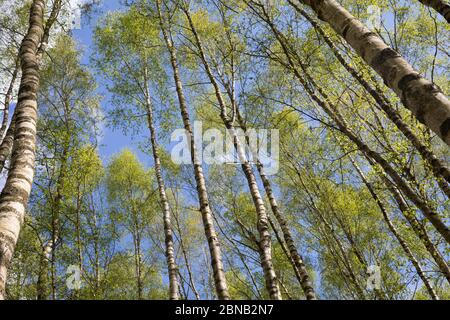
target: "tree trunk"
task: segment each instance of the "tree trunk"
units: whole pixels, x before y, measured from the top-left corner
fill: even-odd
[[[83,247],[81,229],[81,196],[79,188],[78,187],[77,194],[75,214],[76,214],[75,220],[76,242],[78,258],[78,265],[80,273],[80,275],[83,275],[84,264],[83,261]],[[80,300],[80,292],[81,294],[80,288],[77,293],[78,300],[79,298]]]
[[[9,86],[6,93],[5,97],[3,113],[3,118],[0,130],[0,139],[1,143],[0,144],[3,144],[3,140],[5,136],[5,134],[7,130],[9,119],[9,112],[10,104],[12,99],[14,86],[17,78],[20,66],[20,61],[18,57],[16,60],[14,71],[13,71]]]
[[[303,259],[298,252],[294,242],[287,222],[281,212],[278,206],[277,202],[275,198],[269,181],[261,168],[262,164],[258,163],[257,166],[266,191],[267,196],[268,196],[272,211],[279,225],[280,225],[284,240],[289,250],[289,253],[295,266],[300,276],[300,284],[305,295],[307,300],[315,300],[316,298],[315,292]]]
[[[0,196],[0,299],[5,299],[5,290],[7,270],[11,261],[23,221],[33,181],[35,165],[36,132],[37,110],[37,93],[39,86],[39,68],[36,54],[44,32],[43,24],[45,1],[41,0],[33,0],[30,11],[29,28],[20,48],[20,57],[22,74],[16,109],[16,117],[15,140],[12,152],[10,171],[4,188]]]
[[[420,2],[424,5],[432,8],[440,14],[449,24],[450,22],[450,5],[448,1],[438,0],[417,0]]]
[[[18,109],[16,105],[11,122],[6,133],[5,137],[3,137],[4,131],[6,128],[5,123],[8,119],[4,117],[0,133],[1,142],[0,147],[0,173],[3,172],[6,161],[12,152],[14,139],[15,120]],[[39,64],[41,63],[43,54],[44,54],[47,48],[50,32],[51,28],[56,21],[62,5],[62,0],[57,0],[53,5],[52,10],[50,16],[45,25],[44,31],[36,53],[36,60],[38,65],[37,70],[39,69]],[[19,55],[17,61],[16,69],[13,74],[13,79],[10,87],[6,96],[5,103],[5,110],[9,107],[10,101],[12,98],[13,82],[15,81],[15,77],[17,77],[18,67],[21,61],[20,50],[19,51]]]
[[[269,216],[268,220],[271,227],[274,233],[276,239],[282,249],[283,252],[291,265],[298,282],[299,282],[300,286],[302,286],[302,277],[294,261],[292,256],[287,247],[285,242],[280,235],[280,234],[276,227],[274,222],[270,216]],[[311,300],[313,299],[309,299],[307,300]]]
[[[222,300],[226,300],[230,299],[222,260],[220,246],[215,229],[211,209],[209,203],[205,180],[203,173],[202,167],[198,160],[197,149],[194,138],[182,85],[181,79],[179,73],[176,49],[173,45],[163,19],[160,8],[160,1],[158,0],[156,2],[158,9],[161,30],[162,30],[167,48],[169,52],[172,69],[182,118],[185,129],[189,135],[188,138],[190,142],[191,154],[191,158],[194,169],[201,214],[209,247],[216,291],[218,298]]]
[[[189,285],[191,288],[197,300],[200,300],[200,296],[194,282],[194,280],[191,267],[189,261],[187,252],[186,248],[184,244],[183,237],[181,231],[181,229],[178,218],[174,213],[174,217],[176,225],[178,230],[180,246],[183,256],[188,274],[189,278]]]
[[[353,47],[357,54],[377,72],[383,79],[386,85],[394,91],[402,101],[405,107],[409,109],[418,120],[434,132],[446,143],[450,146],[450,101],[439,88],[430,81],[419,74],[402,56],[387,45],[376,33],[372,32],[357,19],[353,16],[335,0],[298,0],[302,3],[312,8],[320,19],[326,22]]]
[[[162,175],[161,163],[159,155],[156,132],[154,125],[152,103],[150,97],[150,91],[148,85],[147,72],[147,68],[144,69],[144,84],[146,103],[148,125],[150,132],[150,138],[154,162],[155,172],[161,204],[163,211],[164,232],[165,238],[165,252],[167,263],[169,278],[169,294],[170,300],[178,300],[179,298],[178,286],[177,267],[174,255],[174,248],[172,231],[171,216],[169,204],[165,190],[165,186]]]
[[[14,140],[15,121],[16,115],[16,110],[13,114],[13,117],[8,128],[6,132],[6,134],[0,145],[0,173],[2,173],[5,167],[6,162],[12,151]]]
[[[143,300],[143,295],[142,262],[141,245],[141,241],[140,224],[138,216],[139,213],[133,208],[131,208],[131,212],[133,221],[132,229],[132,233],[134,248],[135,271],[137,291],[137,296],[138,300]]]

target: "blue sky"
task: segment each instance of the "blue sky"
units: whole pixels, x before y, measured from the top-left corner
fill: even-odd
[[[99,19],[110,11],[119,10],[124,7],[121,5],[119,0],[104,1],[98,6],[98,10],[90,18],[82,17],[81,28],[73,30],[73,36],[83,51],[82,63],[89,66],[90,58],[94,52],[93,41],[93,32]],[[121,129],[114,130],[105,125],[100,143],[99,151],[105,163],[107,163],[111,156],[119,152],[124,148],[128,148],[137,153],[141,161],[147,166],[151,164],[151,157],[142,153],[138,147],[138,142],[141,141],[140,137],[133,137],[124,135]],[[105,114],[110,108],[110,94],[105,86],[106,80],[94,73],[98,86],[97,93],[103,97],[101,104],[102,109]],[[148,132],[143,132],[146,136]],[[143,130],[147,129],[144,126]]]

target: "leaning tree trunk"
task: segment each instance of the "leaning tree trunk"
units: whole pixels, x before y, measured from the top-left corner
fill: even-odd
[[[296,265],[292,256],[288,249],[286,244],[279,232],[274,222],[270,216],[268,217],[269,223],[274,233],[275,237],[283,252],[286,257],[291,265],[298,282],[302,287],[302,277],[299,270]],[[283,289],[286,294],[286,290]],[[281,286],[281,280],[280,282],[279,280],[280,284]],[[312,299],[307,299],[310,300],[314,300]]]
[[[353,47],[357,54],[377,72],[383,79],[386,85],[396,93],[403,103],[414,115],[418,120],[434,132],[446,143],[450,146],[450,101],[442,91],[430,81],[419,74],[402,56],[387,45],[376,33],[372,32],[363,24],[353,16],[335,0],[297,0],[312,8],[320,19],[326,22]]]
[[[210,81],[214,88],[215,94],[221,109],[220,116],[226,128],[228,129],[232,136],[234,146],[240,160],[242,169],[245,175],[255,208],[257,215],[257,228],[260,239],[258,243],[260,249],[261,263],[263,270],[267,289],[271,298],[276,300],[280,300],[281,296],[277,281],[276,273],[273,267],[272,257],[271,240],[269,229],[268,218],[266,208],[260,193],[253,170],[246,156],[242,143],[239,138],[233,125],[226,115],[226,104],[221,93],[219,85],[214,77],[206,58],[201,41],[192,20],[188,9],[182,8],[185,14],[194,37],[199,53],[200,57]]]
[[[0,173],[2,173],[5,167],[6,162],[11,154],[13,146],[14,140],[15,121],[16,117],[16,112],[14,112],[13,117],[8,128],[0,146]]]
[[[37,57],[37,53],[44,31],[43,24],[45,5],[45,0],[33,0],[30,11],[29,28],[22,42],[19,55],[21,63],[22,74],[18,97],[18,102],[16,108],[15,139],[12,152],[9,174],[4,188],[0,196],[0,299],[5,299],[5,290],[7,271],[13,255],[23,221],[33,181],[35,165],[36,132],[37,112],[37,94],[40,76]]]
[[[0,130],[0,140],[2,144],[5,136],[5,134],[7,130],[9,119],[9,110],[11,102],[13,95],[14,86],[17,78],[20,66],[20,60],[21,59],[17,58],[15,64],[14,71],[13,71],[9,86],[5,95],[4,107],[3,112],[3,118]]]
[[[445,18],[445,19],[449,24],[450,22],[450,5],[448,1],[442,0],[417,0],[420,2],[424,5],[434,9],[436,11]]]
[[[161,162],[159,155],[159,153],[156,132],[154,125],[152,103],[150,97],[150,91],[148,85],[147,68],[144,69],[144,76],[145,102],[148,122],[148,126],[150,131],[150,138],[152,149],[156,177],[158,185],[158,189],[163,211],[164,232],[165,238],[165,252],[167,263],[169,278],[169,294],[170,300],[179,300],[178,283],[178,275],[177,277],[178,270],[174,255],[174,248],[170,208],[165,189],[165,186],[162,175]]]
[[[179,72],[176,49],[173,44],[170,37],[160,10],[160,1],[157,0],[156,3],[158,10],[160,25],[169,54],[179,103],[180,110],[184,126],[188,134],[188,138],[190,141],[191,156],[197,187],[200,209],[211,256],[211,261],[216,292],[219,299],[224,300],[230,299],[225,273],[223,267],[222,256],[220,246],[215,229],[212,213],[209,203],[205,180],[201,163],[199,163],[197,147],[194,138],[186,101]]]

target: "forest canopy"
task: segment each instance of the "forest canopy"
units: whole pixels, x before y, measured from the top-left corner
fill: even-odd
[[[0,300],[450,300],[450,3],[445,0],[323,0],[113,0],[0,0]]]

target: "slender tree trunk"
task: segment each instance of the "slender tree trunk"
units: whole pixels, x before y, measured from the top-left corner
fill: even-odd
[[[136,250],[137,257],[137,261],[138,275],[137,273],[138,281],[138,296],[139,300],[143,299],[143,272],[142,268],[143,266],[142,258],[141,245],[141,237],[140,232],[138,232],[136,241],[137,247],[136,246],[137,252]]]
[[[402,101],[405,107],[409,109],[418,120],[433,131],[446,143],[450,146],[450,101],[439,88],[430,81],[419,74],[402,56],[387,45],[376,33],[372,32],[357,19],[353,16],[335,0],[297,0],[312,8],[319,18],[327,23],[352,46],[356,53],[382,77],[386,85],[394,91]]]
[[[139,219],[140,212],[135,209],[133,204],[130,211],[131,212],[133,221],[133,230],[132,234],[134,243],[134,248],[135,268],[136,276],[137,294],[138,300],[143,300],[143,292],[144,288],[143,281],[143,266],[141,248],[142,248],[141,231],[141,227],[142,225]],[[132,196],[129,197],[132,198]]]
[[[294,263],[300,274],[301,280],[301,286],[306,296],[307,300],[315,300],[316,298],[314,290],[305,264],[302,258],[298,252],[296,247],[287,222],[280,210],[278,204],[274,195],[272,189],[270,182],[267,177],[264,173],[262,166],[262,164],[258,161],[257,165],[260,176],[263,182],[264,187],[270,203],[272,211],[276,219],[281,228],[286,245],[288,246],[289,252],[292,257]]]
[[[350,65],[341,54],[338,49],[317,21],[311,17],[297,4],[292,0],[287,1],[294,7],[297,12],[310,22],[310,23],[321,36],[329,47],[337,59],[341,64],[353,77],[372,97],[377,104],[385,113],[388,117],[419,152],[423,160],[427,162],[430,167],[432,172],[436,178],[439,185],[443,192],[450,198],[450,189],[448,185],[443,179],[450,183],[450,169],[439,159],[436,156],[430,148],[419,139],[401,117],[389,101],[389,100],[378,88],[374,87],[365,79],[363,75]]]
[[[417,0],[420,2],[424,5],[434,9],[436,11],[449,23],[450,23],[450,5],[448,1],[442,0]]]
[[[81,229],[81,218],[80,214],[81,208],[81,196],[79,188],[78,187],[76,201],[75,216],[76,214],[75,221],[76,243],[77,247],[78,261],[78,268],[79,266],[80,275],[83,275],[83,253]],[[81,291],[79,289],[77,293],[78,299],[80,299],[80,295]]]
[[[94,274],[95,278],[94,283],[94,297],[98,298],[101,283],[100,258],[100,245],[99,243],[100,239],[97,221],[97,215],[94,202],[93,192],[90,195],[90,200],[92,208],[92,223],[94,235],[94,257],[95,255]]]
[[[389,229],[399,243],[408,258],[416,270],[417,273],[423,282],[430,296],[434,300],[439,300],[439,298],[427,277],[426,277],[420,264],[412,252],[408,245],[399,232],[391,220],[387,211],[383,203],[375,191],[372,185],[367,179],[362,171],[353,159],[350,156],[350,161],[351,161],[361,179],[370,193],[372,197],[377,204],[381,211],[384,219]]]
[[[174,214],[174,218],[178,232],[179,236],[179,242],[183,257],[185,263],[189,278],[189,284],[197,300],[200,300],[200,296],[194,282],[194,280],[191,267],[189,261],[187,252],[181,231],[179,220],[176,214]]]
[[[173,45],[172,41],[166,28],[165,23],[160,10],[160,0],[156,1],[158,9],[161,29],[163,33],[166,45],[170,55],[171,66],[173,70],[174,78],[181,114],[185,129],[187,132],[190,143],[192,163],[193,163],[201,214],[209,247],[216,291],[218,298],[222,300],[226,300],[230,299],[222,260],[220,246],[215,229],[211,209],[209,203],[205,180],[203,173],[202,167],[198,160],[197,149],[195,142],[187,108],[181,80],[179,73],[176,49]]]
[[[36,284],[37,300],[46,300],[48,296],[48,289],[47,291],[48,285],[47,286],[48,278],[48,271],[49,253],[43,251],[38,253],[40,254],[39,261],[38,278]],[[41,247],[44,248],[44,246]]]
[[[0,196],[0,299],[5,299],[5,290],[7,270],[11,261],[23,221],[31,189],[34,174],[35,162],[36,123],[37,117],[37,93],[39,85],[39,71],[36,54],[43,35],[43,21],[45,6],[45,0],[34,0],[31,6],[30,13],[29,28],[20,48],[20,55],[22,74],[16,109],[16,117],[15,142],[13,148],[11,160],[11,166],[5,186]]]
[[[61,157],[61,162],[59,170],[59,174],[58,179],[56,183],[56,195],[53,200],[52,207],[52,239],[45,246],[43,250],[43,254],[49,254],[51,258],[52,287],[52,297],[54,301],[56,298],[56,247],[58,244],[60,237],[60,220],[62,208],[63,195],[63,191],[67,172],[67,163],[69,155],[69,142],[67,138],[64,144],[64,148]]]
[[[12,151],[14,140],[14,136],[16,112],[14,112],[13,117],[8,128],[0,146],[0,173],[2,173],[5,167],[6,162]]]
[[[148,124],[150,132],[150,138],[154,162],[155,172],[161,204],[163,211],[164,232],[165,238],[165,252],[167,263],[169,278],[169,294],[170,300],[177,300],[179,299],[177,271],[177,267],[174,255],[174,250],[173,237],[170,208],[165,189],[165,186],[162,175],[161,163],[159,155],[156,131],[154,125],[152,103],[150,97],[150,91],[148,86],[147,67],[144,71],[145,77],[144,85],[145,93]]]
[[[297,267],[293,259],[291,254],[288,249],[285,242],[282,238],[273,220],[272,220],[269,215],[269,223],[274,233],[276,239],[283,251],[283,252],[291,265],[293,269],[295,275],[300,285],[302,286],[302,278],[300,272]]]
[[[132,234],[133,238],[134,248],[135,272],[136,276],[137,294],[138,300],[143,300],[143,290],[142,267],[141,243],[141,235],[139,230],[140,226],[137,215],[138,213],[132,208],[133,222],[133,230]]]
[[[3,118],[0,130],[0,141],[1,141],[0,145],[3,144],[3,140],[8,127],[9,119],[9,111],[10,105],[13,95],[14,86],[17,78],[20,66],[20,60],[18,57],[16,60],[14,71],[13,71],[9,86],[6,93],[5,97],[3,113]]]

